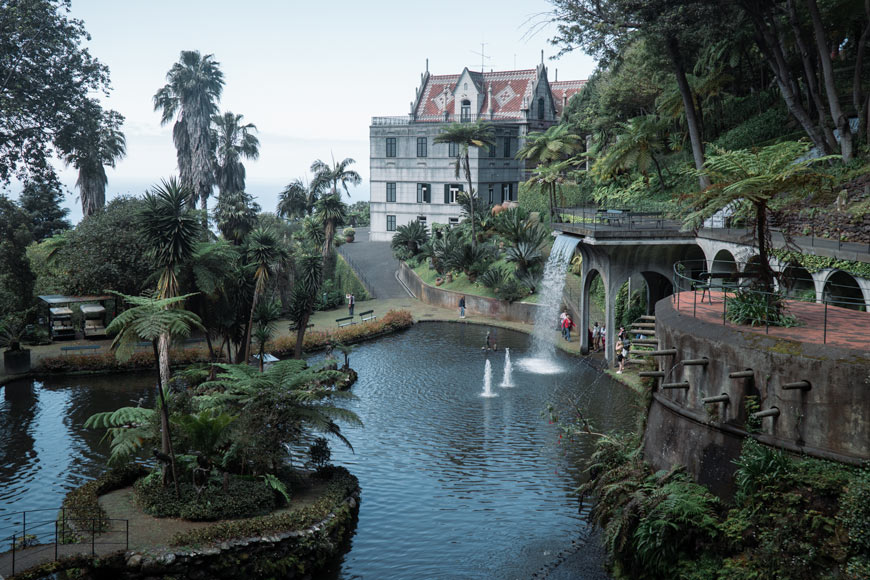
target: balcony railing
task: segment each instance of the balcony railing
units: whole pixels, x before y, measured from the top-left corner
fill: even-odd
[[[416,123],[453,123],[457,122],[466,123],[482,122],[499,123],[518,123],[527,121],[526,116],[522,113],[516,116],[504,116],[484,114],[461,114],[457,115],[447,112],[445,114],[437,115],[428,115],[420,116],[415,118],[409,115],[401,116],[372,117],[371,126],[399,126],[408,125]]]

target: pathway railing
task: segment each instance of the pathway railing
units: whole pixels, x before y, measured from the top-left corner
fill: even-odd
[[[29,559],[38,554],[39,563],[58,559],[60,555],[70,554],[71,550],[63,546],[80,546],[74,553],[89,553],[95,556],[99,546],[117,546],[117,549],[129,550],[129,520],[108,518],[99,509],[84,509],[51,508],[12,512],[0,513],[0,557],[5,552],[11,561],[11,574],[16,574],[16,565],[20,563],[22,552],[26,551]],[[8,551],[2,549],[8,545]]]
[[[867,313],[867,305],[863,297],[851,296],[857,290],[860,294],[860,288],[827,282],[822,293],[817,293],[814,287],[801,293],[796,288],[797,279],[790,279],[780,272],[776,272],[775,289],[771,291],[760,290],[755,283],[759,276],[756,262],[737,262],[716,260],[717,270],[709,271],[707,261],[699,259],[675,262],[673,270],[673,300],[681,314],[686,305],[680,303],[685,300],[684,293],[691,292],[691,315],[697,318],[699,310],[707,310],[705,304],[712,305],[721,300],[721,318],[723,326],[728,323],[729,299],[733,309],[739,294],[742,301],[750,299],[756,312],[752,318],[758,328],[763,325],[767,334],[772,326],[784,326],[779,323],[782,314],[786,314],[795,303],[805,303],[818,305],[823,309],[821,320],[816,317],[806,317],[798,322],[802,328],[821,329],[824,344],[828,342],[829,318],[829,306]],[[812,280],[803,280],[808,284]]]
[[[650,203],[630,208],[602,208],[597,206],[567,207],[555,208],[557,223],[563,223],[580,225],[588,229],[605,231],[622,230],[636,231],[645,230],[669,230],[678,231],[681,227],[680,222],[670,219],[663,204]]]
[[[340,255],[347,263],[361,282],[370,296],[376,298],[375,294],[373,290],[374,286],[370,283],[363,270],[353,259],[339,249],[338,252]]]

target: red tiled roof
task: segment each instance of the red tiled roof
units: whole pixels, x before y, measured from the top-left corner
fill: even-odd
[[[563,101],[563,97],[567,97],[568,101],[583,88],[587,81],[585,80],[577,80],[575,81],[565,81],[551,82],[550,85],[557,114],[561,116]]]
[[[524,101],[529,106],[537,77],[536,68],[523,70],[488,72],[481,73],[469,71],[477,89],[485,95],[480,111],[472,111],[473,114],[488,114],[490,106],[488,92],[491,85],[493,118],[524,119],[522,110]],[[453,112],[454,91],[461,74],[454,75],[430,75],[422,91],[422,95],[415,111],[415,119],[420,120],[443,120],[445,107]],[[585,81],[565,81],[557,83],[551,83],[551,87],[560,86],[558,94],[554,88],[553,95],[558,113],[561,109],[562,94],[567,94],[569,98],[581,89]]]

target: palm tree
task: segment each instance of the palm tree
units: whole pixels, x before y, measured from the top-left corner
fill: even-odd
[[[326,163],[319,159],[312,163],[311,168],[314,178],[311,184],[311,189],[320,193],[329,192],[336,194],[340,197],[340,189],[343,189],[350,196],[348,187],[348,183],[355,186],[359,185],[363,181],[358,172],[347,168],[356,162],[351,158],[346,158],[337,164],[333,158],[333,166],[331,167]]]
[[[114,293],[132,306],[118,315],[107,327],[107,333],[116,335],[111,346],[119,360],[127,360],[132,354],[133,349],[138,341],[149,341],[152,345],[155,361],[159,361],[158,350],[158,342],[166,336],[188,336],[193,328],[201,328],[199,316],[179,307],[191,294],[179,296],[160,298],[156,296],[146,297],[137,297]],[[162,450],[170,455],[172,472],[176,494],[180,496],[176,471],[175,457],[171,438],[168,408],[164,391],[162,372],[158,369],[157,378],[157,386],[161,409],[161,428]]]
[[[528,135],[524,145],[516,154],[516,158],[533,163],[539,178],[546,176],[546,180],[536,179],[534,175],[526,184],[531,185],[538,185],[543,190],[548,190],[551,221],[555,217],[556,202],[555,193],[560,174],[564,172],[568,166],[563,164],[565,160],[570,159],[582,150],[582,138],[573,133],[570,126],[566,124],[553,125],[544,132],[533,132]]]
[[[224,84],[223,75],[212,55],[201,56],[198,51],[181,51],[179,62],[173,64],[166,76],[167,84],[156,92],[153,98],[154,110],[162,111],[161,124],[165,125],[174,118],[173,137],[177,152],[178,166],[182,183],[189,188],[193,205],[198,198],[202,211],[207,211],[207,199],[211,194],[215,179],[214,149],[211,142],[211,121],[218,111],[217,103],[220,98]],[[202,218],[207,221],[207,213]]]
[[[397,226],[395,234],[391,241],[391,247],[395,250],[402,247],[406,248],[412,256],[417,254],[428,239],[428,234],[425,226],[417,220],[414,220],[405,225]]]
[[[264,294],[269,277],[277,270],[281,262],[287,260],[288,254],[286,250],[281,244],[275,231],[270,228],[255,228],[248,237],[245,249],[248,264],[254,269],[254,279],[255,287],[245,341],[244,358],[245,364],[250,358],[251,335],[255,313],[259,299]]]
[[[344,225],[346,219],[346,206],[341,200],[339,194],[333,192],[319,199],[316,205],[315,217],[322,226],[324,231],[325,239],[322,248],[322,256],[325,264],[327,263],[333,251],[333,240],[338,227]]]
[[[545,164],[539,164],[525,184],[529,187],[537,187],[543,192],[547,193],[550,212],[550,217],[551,221],[556,219],[556,193],[560,186],[567,183],[572,183],[568,176],[568,170],[574,167],[575,163],[572,159],[557,163],[553,162]]]
[[[138,217],[139,230],[150,250],[150,254],[160,272],[157,284],[157,297],[161,299],[173,298],[179,294],[179,281],[178,277],[180,266],[191,258],[202,231],[194,213],[187,205],[189,190],[173,178],[163,182],[145,195],[143,206]],[[169,362],[169,334],[159,339],[160,369],[164,383],[168,382],[170,377]]]
[[[259,365],[260,372],[264,371],[265,344],[273,338],[277,328],[277,322],[280,318],[281,312],[280,303],[276,300],[268,300],[270,301],[260,302],[254,314],[254,322],[256,326],[252,333],[254,340],[258,345]]]
[[[769,263],[769,228],[766,215],[769,209],[806,201],[807,196],[822,189],[822,185],[830,181],[830,176],[819,173],[812,168],[811,164],[836,158],[836,156],[828,156],[816,159],[804,159],[809,143],[788,141],[756,149],[729,151],[717,148],[706,160],[701,172],[713,182],[711,186],[695,195],[693,211],[686,217],[686,225],[696,227],[716,212],[732,204],[738,204],[738,210],[747,211],[754,215],[756,243],[759,251],[759,284],[762,290],[770,293],[773,289],[774,275]]]
[[[660,188],[664,189],[665,183],[659,162],[656,154],[662,151],[664,147],[661,139],[662,123],[660,119],[653,114],[634,118],[625,123],[620,124],[621,133],[617,137],[616,142],[609,147],[605,155],[598,160],[593,169],[601,178],[608,179],[621,170],[635,168],[642,174],[645,184],[649,185],[649,173],[650,163],[654,164],[659,178]]]
[[[223,237],[237,246],[241,244],[250,231],[257,225],[258,215],[261,209],[250,194],[245,193],[242,189],[233,191],[221,191],[218,196],[218,200],[213,213],[215,222]]]
[[[215,115],[212,119],[213,129],[211,138],[216,150],[216,164],[215,175],[218,188],[220,194],[236,193],[245,191],[245,169],[240,158],[255,160],[259,157],[259,141],[253,133],[257,130],[253,123],[242,124],[243,115],[236,115],[228,111],[220,115]]]
[[[114,167],[117,161],[126,155],[126,140],[121,128],[125,118],[114,110],[104,111],[96,101],[88,99],[69,125],[60,132],[57,138],[57,145],[65,162],[79,170],[76,186],[78,186],[84,217],[92,215],[105,205],[105,192],[108,181],[105,166]]]
[[[468,194],[471,200],[469,204],[472,235],[471,245],[476,247],[476,238],[474,218],[474,206],[475,192],[473,186],[470,165],[470,149],[474,147],[480,149],[495,145],[492,126],[486,123],[476,122],[478,123],[456,123],[447,127],[444,132],[434,137],[434,143],[451,143],[457,145],[461,148],[455,164],[455,174],[458,179],[461,166],[464,170],[465,176],[468,183]]]
[[[317,190],[304,184],[301,179],[296,179],[285,187],[279,194],[279,202],[277,208],[277,213],[280,217],[287,218],[303,217],[307,215],[311,215],[319,196]]]
[[[297,333],[294,357],[301,358],[305,333],[321,282],[323,266],[322,257],[313,255],[300,257],[297,263],[296,280],[291,299],[290,318],[293,324],[291,328],[295,328]]]

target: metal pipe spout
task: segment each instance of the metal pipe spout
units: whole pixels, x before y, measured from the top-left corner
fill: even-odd
[[[781,384],[781,388],[785,390],[800,390],[807,391],[811,389],[811,382],[804,380],[795,382]]]
[[[662,389],[689,389],[690,387],[689,382],[677,382],[675,383],[664,383],[659,387]]]
[[[751,368],[743,371],[736,371],[730,372],[728,376],[733,379],[744,378],[751,378],[754,376],[754,372]]]
[[[664,378],[666,372],[662,371],[641,371],[637,374],[641,377],[660,378]]]
[[[723,393],[723,394],[716,396],[702,398],[701,402],[705,404],[722,403],[729,403],[730,399],[729,395]]]
[[[646,356],[676,356],[678,350],[674,349],[665,349],[663,350],[659,350],[644,352],[636,352],[635,355]]]
[[[757,412],[752,414],[751,417],[755,419],[759,419],[767,417],[777,417],[780,415],[780,411],[777,407],[773,407],[767,410]]]
[[[705,366],[710,363],[708,358],[704,357],[699,359],[688,359],[682,361],[682,365],[687,366]]]

